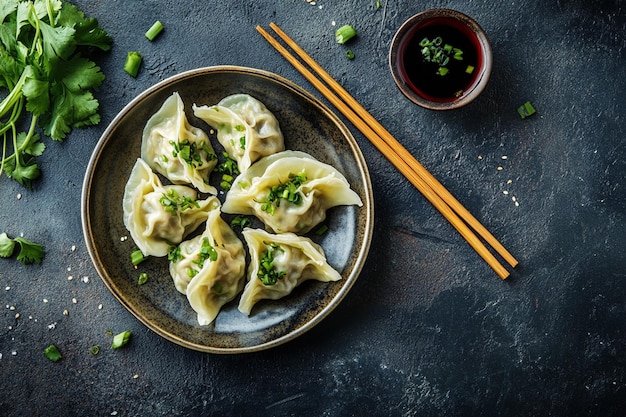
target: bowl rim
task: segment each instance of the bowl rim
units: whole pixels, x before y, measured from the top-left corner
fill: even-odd
[[[478,97],[486,87],[490,77],[493,65],[492,49],[486,33],[476,21],[467,15],[459,11],[447,8],[433,8],[417,13],[405,21],[396,32],[392,40],[388,56],[388,63],[394,81],[401,92],[412,102],[424,108],[435,110],[449,110],[459,108],[468,104]],[[434,19],[454,19],[462,24],[475,34],[482,52],[482,58],[479,75],[469,90],[459,98],[448,101],[437,101],[431,100],[414,91],[399,71],[399,57],[400,47],[404,38],[417,26]]]

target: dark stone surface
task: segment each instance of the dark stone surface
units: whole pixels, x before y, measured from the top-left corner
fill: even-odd
[[[95,57],[108,77],[98,95],[103,122],[97,127],[76,131],[63,143],[50,143],[41,161],[45,173],[30,192],[4,176],[0,178],[0,230],[44,243],[48,254],[41,265],[23,266],[14,260],[0,259],[0,415],[184,416],[235,415],[325,416],[622,415],[626,400],[626,180],[625,175],[626,3],[622,1],[557,0],[481,1],[384,1],[377,11],[373,1],[273,1],[80,1],[74,2],[89,16],[96,17],[114,38],[113,50]],[[103,130],[127,102],[152,84],[186,69],[223,64],[243,65],[276,72],[314,92],[311,86],[256,33],[254,25],[274,21],[293,37],[405,145],[521,262],[511,278],[503,283],[422,196],[350,125],[370,167],[376,202],[375,230],[370,256],[361,277],[340,306],[316,328],[288,344],[260,353],[230,356],[203,354],[176,346],[146,329],[112,297],[95,273],[85,249],[80,222],[80,192],[88,157]],[[481,97],[466,108],[448,113],[434,113],[414,106],[396,89],[387,67],[387,51],[394,32],[411,15],[431,7],[450,7],[468,14],[481,24],[493,42],[494,66],[491,82]],[[345,46],[334,44],[334,24],[354,23],[360,35],[350,46],[357,58],[344,59]],[[128,50],[141,50],[146,60],[136,80],[121,70]],[[110,351],[107,331],[132,330],[133,340],[124,350]],[[59,346],[64,359],[52,364],[40,353],[50,342]],[[159,18],[167,29],[151,44],[142,35]],[[521,121],[515,108],[531,99],[539,114]],[[103,347],[97,357],[87,352],[94,343]]]

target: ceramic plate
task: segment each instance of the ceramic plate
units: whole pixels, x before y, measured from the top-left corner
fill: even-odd
[[[359,275],[369,249],[373,225],[373,203],[370,179],[364,159],[356,142],[346,126],[320,101],[293,83],[277,75],[256,69],[237,67],[210,67],[185,72],[158,83],[141,94],[125,106],[103,133],[90,159],[83,186],[82,199],[82,224],[88,250],[97,271],[105,284],[122,305],[151,330],[174,343],[196,350],[215,353],[239,353],[267,349],[293,339],[313,327],[332,311],[345,296]],[[328,261],[342,276],[342,280],[330,283],[307,281],[282,300],[259,302],[248,317],[237,310],[239,297],[224,306],[214,322],[207,326],[200,326],[185,296],[177,292],[169,273],[167,258],[151,258],[134,268],[128,258],[136,246],[123,224],[122,200],[124,188],[136,159],[140,156],[142,131],[147,121],[173,92],[180,93],[190,123],[208,132],[216,152],[223,150],[208,125],[193,116],[191,105],[214,105],[229,94],[246,93],[262,101],[277,118],[284,135],[286,148],[304,151],[340,170],[363,200],[363,207],[343,206],[330,209],[325,223],[330,229],[320,237],[313,233],[308,236],[324,248]],[[149,281],[141,286],[136,283],[140,272],[148,272]],[[220,182],[216,174],[210,181],[215,185]]]

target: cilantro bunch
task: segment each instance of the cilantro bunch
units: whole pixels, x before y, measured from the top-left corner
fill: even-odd
[[[40,171],[35,159],[44,152],[45,147],[35,129],[41,128],[45,135],[56,141],[62,141],[73,128],[97,124],[101,120],[98,112],[99,103],[92,95],[104,81],[104,75],[95,63],[81,56],[82,52],[94,47],[104,51],[110,49],[111,39],[94,18],[86,18],[78,8],[69,3],[58,0],[1,0],[0,5],[0,99],[0,140],[2,144],[0,172],[30,188],[31,181],[39,177]],[[28,126],[28,131],[20,132],[18,126]],[[31,117],[24,120],[26,113]]]

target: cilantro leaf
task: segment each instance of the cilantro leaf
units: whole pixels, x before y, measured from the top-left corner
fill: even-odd
[[[3,232],[0,236],[0,257],[6,258],[12,256],[14,250],[15,244],[15,242],[10,238],[9,238],[7,234]]]
[[[84,14],[75,6],[70,3],[65,3],[57,18],[57,24],[72,27],[76,30],[74,37],[77,45],[93,46],[105,51],[109,50],[112,40],[104,30],[100,28],[97,19],[93,18],[85,18]]]
[[[17,257],[17,260],[22,261],[23,264],[40,263],[44,255],[44,250],[43,246],[25,239],[21,237],[18,237],[13,240],[20,245],[20,251]]]

